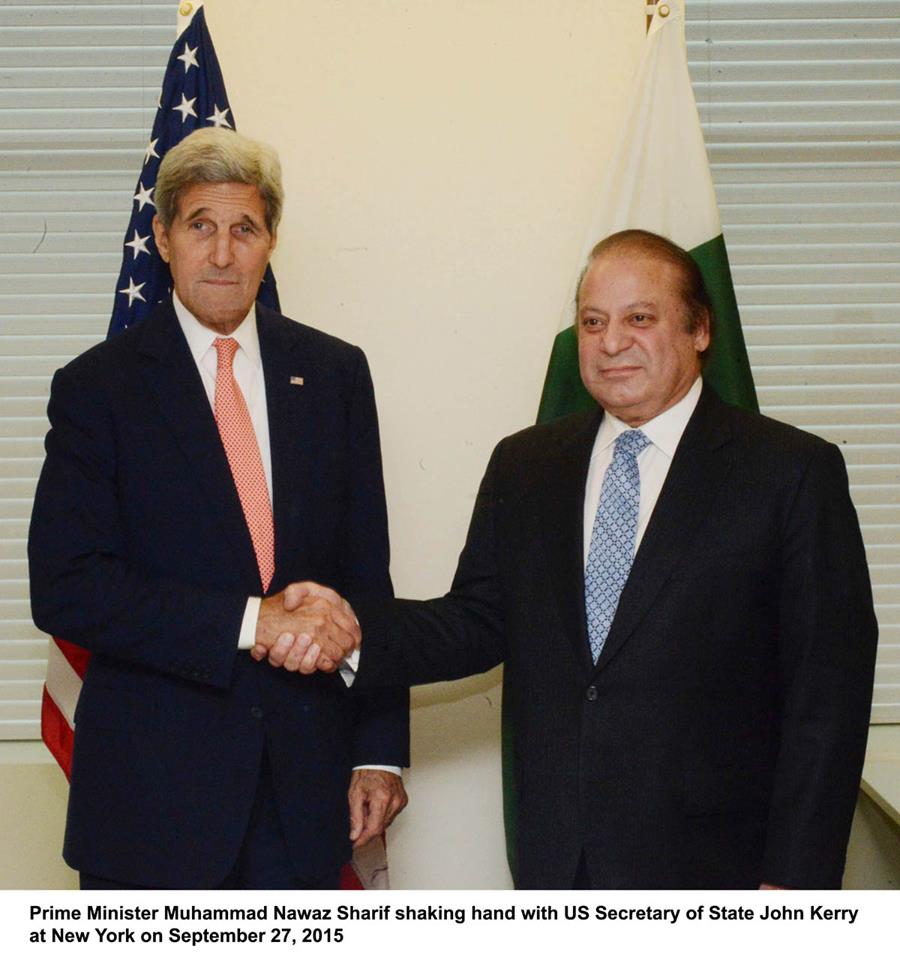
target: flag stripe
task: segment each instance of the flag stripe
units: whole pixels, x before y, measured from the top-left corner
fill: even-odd
[[[537,417],[538,422],[545,422],[578,411],[595,407],[596,403],[584,387],[579,372],[576,337],[574,325],[570,325],[558,333],[553,344]]]
[[[48,648],[48,656],[46,688],[57,707],[70,726],[74,728],[74,716],[77,703],[90,654],[85,650],[77,648],[73,651],[73,645],[57,638]]]
[[[52,698],[48,684],[43,691],[41,717],[41,727],[42,739],[64,773],[67,779],[70,779],[74,740],[74,730],[69,721]]]
[[[71,668],[79,678],[83,679],[90,657],[90,653],[83,648],[64,640],[57,638],[55,642],[59,652]]]
[[[715,335],[709,360],[704,372],[704,378],[726,402],[757,411],[758,403],[739,315],[724,238],[720,235],[689,251],[701,271],[712,302],[715,318]]]

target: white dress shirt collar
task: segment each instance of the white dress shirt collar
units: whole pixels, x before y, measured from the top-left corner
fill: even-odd
[[[187,341],[192,356],[196,364],[200,365],[204,356],[213,346],[215,340],[220,338],[219,334],[200,323],[180,300],[177,294],[173,289],[173,304],[177,318]],[[261,368],[261,358],[257,328],[255,302],[244,320],[229,336],[237,341],[241,349],[256,369]]]
[[[639,427],[655,447],[664,453],[671,459],[674,455],[686,426],[697,405],[702,389],[702,379],[698,377],[684,397],[671,407]],[[593,450],[592,459],[612,444],[620,434],[632,428],[628,424],[605,411]]]

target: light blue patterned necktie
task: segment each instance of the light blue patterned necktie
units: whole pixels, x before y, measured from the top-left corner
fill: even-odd
[[[585,598],[588,635],[594,664],[598,660],[612,624],[621,594],[633,564],[640,497],[640,476],[636,457],[651,441],[639,430],[628,430],[619,435],[615,442],[613,457],[604,477],[597,513],[594,522],[585,573]]]

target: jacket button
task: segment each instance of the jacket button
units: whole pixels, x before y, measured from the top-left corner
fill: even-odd
[[[587,689],[586,694],[586,699],[590,702],[595,702],[598,698],[598,693],[597,689],[595,685],[590,685]]]
[[[250,710],[251,716],[255,719],[259,720],[263,718],[264,713],[261,707],[257,706],[253,706]]]

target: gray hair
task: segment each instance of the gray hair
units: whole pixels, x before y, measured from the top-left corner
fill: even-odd
[[[157,213],[162,224],[168,229],[177,215],[180,195],[186,188],[197,184],[242,183],[256,187],[264,203],[266,227],[273,236],[281,219],[284,196],[279,158],[273,148],[226,128],[206,127],[195,130],[165,154],[159,168],[154,197]]]

